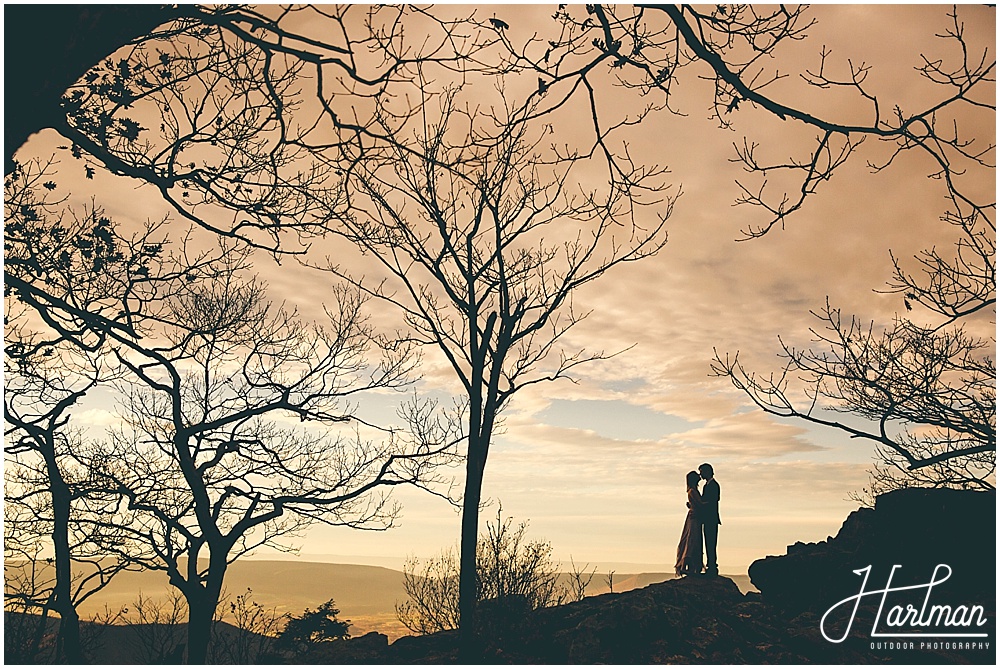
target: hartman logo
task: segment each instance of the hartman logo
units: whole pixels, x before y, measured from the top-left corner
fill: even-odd
[[[950,565],[938,564],[928,582],[921,584],[893,587],[892,582],[896,571],[902,565],[893,565],[884,588],[867,590],[872,565],[853,571],[863,578],[859,592],[836,603],[827,610],[820,622],[821,633],[828,642],[841,643],[846,639],[852,627],[862,599],[868,597],[880,597],[879,607],[870,634],[872,638],[908,639],[917,638],[984,638],[990,636],[979,629],[988,622],[982,606],[936,602],[933,598],[934,588],[946,582],[953,573]],[[852,607],[842,634],[835,639],[828,633],[827,620],[835,612],[840,611],[844,607]],[[887,610],[887,599],[891,604]]]

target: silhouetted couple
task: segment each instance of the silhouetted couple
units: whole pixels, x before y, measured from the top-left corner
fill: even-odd
[[[713,467],[707,463],[701,465],[697,471],[691,471],[686,475],[687,501],[688,512],[678,547],[675,572],[678,576],[700,574],[704,568],[706,575],[718,576],[717,547],[718,529],[721,524],[719,513],[720,487],[714,476]],[[703,557],[703,547],[708,560],[706,567]],[[700,492],[698,486],[702,478],[705,482]]]

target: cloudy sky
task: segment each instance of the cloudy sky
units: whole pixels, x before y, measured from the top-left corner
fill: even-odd
[[[669,222],[670,241],[658,256],[617,270],[579,292],[576,307],[593,312],[565,339],[565,349],[628,350],[617,357],[579,369],[576,384],[564,381],[529,387],[516,398],[506,415],[506,430],[491,449],[483,495],[494,503],[483,515],[491,518],[500,501],[506,514],[531,522],[531,535],[551,541],[556,558],[627,570],[629,565],[672,565],[685,513],[684,474],[704,461],[714,464],[722,491],[719,554],[723,571],[744,570],[756,557],[783,552],[790,542],[825,540],[857,505],[846,496],[866,485],[872,447],[843,435],[764,415],[725,380],[710,376],[712,351],[739,352],[749,368],[764,371],[780,369],[778,337],[792,344],[808,344],[813,310],[827,300],[849,313],[885,325],[902,306],[900,297],[876,292],[890,276],[889,249],[904,259],[931,245],[949,245],[949,230],[937,220],[946,207],[940,184],[926,178],[931,166],[912,157],[875,176],[865,162],[885,158],[887,147],[871,143],[814,196],[788,226],[757,240],[737,242],[741,229],[760,220],[760,212],[732,206],[741,169],[732,163],[732,143],[747,135],[765,144],[774,160],[784,159],[814,133],[742,108],[734,116],[735,131],[718,130],[707,118],[706,85],[691,79],[679,101],[686,116],[656,117],[638,128],[639,153],[671,168],[670,180],[684,191]],[[813,9],[819,24],[774,65],[793,74],[816,65],[821,44],[833,52],[829,63],[842,69],[847,58],[871,64],[870,89],[912,110],[934,93],[913,70],[922,52],[938,53],[941,41],[932,36],[947,26],[946,6],[823,6]],[[419,491],[403,491],[397,496],[404,509],[397,528],[381,533],[317,527],[299,541],[303,555],[374,556],[400,561],[406,555],[428,556],[457,542],[460,516],[447,502]],[[275,291],[307,314],[329,299],[329,284],[291,262],[278,267],[262,256],[256,267]],[[166,210],[155,194],[101,175],[95,187],[122,196],[102,199],[109,211],[122,219],[156,218]],[[857,120],[857,100],[806,90],[794,75],[774,89],[790,103],[838,120]],[[963,6],[962,15],[979,45],[995,42],[995,11]],[[545,21],[552,7],[497,6],[494,13],[512,25]],[[452,389],[442,363],[429,353],[420,392],[445,393]],[[60,140],[49,131],[35,136],[18,156],[47,155]],[[97,425],[113,420],[106,407],[94,404],[76,417]],[[967,132],[987,142],[994,141],[993,117]],[[390,411],[394,397],[382,397],[370,411]],[[985,193],[994,188],[992,181],[979,185]]]

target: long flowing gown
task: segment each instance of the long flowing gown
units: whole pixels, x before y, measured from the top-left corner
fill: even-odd
[[[701,496],[696,487],[687,490],[688,498],[688,510],[677,551],[677,560],[675,566],[675,574],[679,576],[701,573],[704,567],[703,552],[702,524],[698,516],[698,507],[702,504]]]

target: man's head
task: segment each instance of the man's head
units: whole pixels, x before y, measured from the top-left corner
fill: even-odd
[[[699,466],[698,470],[700,475],[702,479],[707,480],[711,479],[714,475],[714,470],[711,464],[706,463]]]

